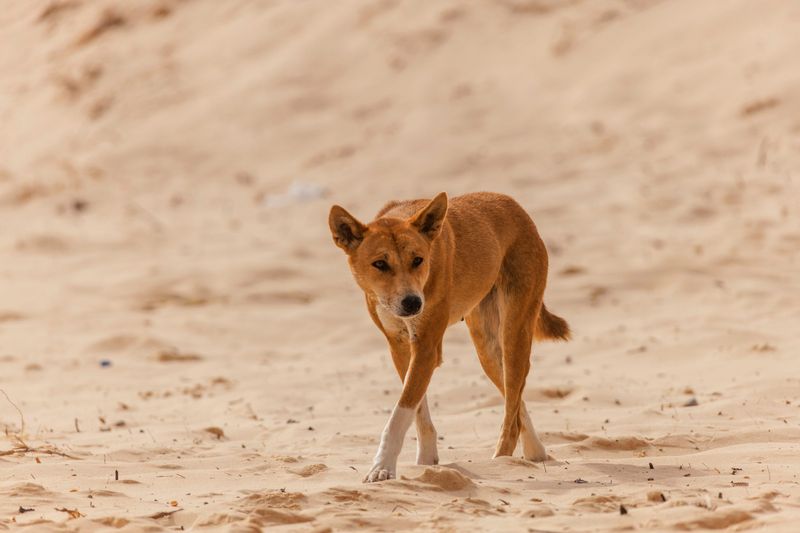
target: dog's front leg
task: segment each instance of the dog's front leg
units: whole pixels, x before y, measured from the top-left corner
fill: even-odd
[[[382,433],[379,447],[372,467],[365,477],[363,482],[374,482],[395,478],[397,460],[400,453],[405,435],[414,419],[416,411],[425,394],[434,370],[440,359],[440,338],[435,340],[427,339],[418,339],[413,343],[411,361],[404,380],[403,391]]]
[[[403,407],[398,404],[394,409],[382,433],[380,443],[372,466],[363,481],[367,483],[382,481],[395,478],[397,459],[402,448],[404,437],[414,418],[414,408],[408,407]]]

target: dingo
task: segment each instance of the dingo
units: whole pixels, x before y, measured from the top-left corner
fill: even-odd
[[[494,457],[512,455],[521,437],[525,459],[542,462],[548,456],[537,435],[521,397],[530,366],[532,339],[568,339],[571,333],[565,320],[547,311],[543,301],[548,265],[547,251],[531,218],[517,202],[505,195],[482,192],[457,197],[448,203],[447,194],[441,193],[432,200],[392,201],[383,207],[374,221],[364,225],[337,204],[330,209],[329,224],[335,243],[346,252],[353,276],[365,294],[368,311],[388,342],[394,364],[403,382],[402,393],[384,429],[375,459],[364,481],[373,482],[394,478],[404,437],[415,416],[418,435],[417,464],[438,464],[437,437],[426,400],[426,391],[435,368],[442,363],[442,339],[446,328],[464,318],[484,371],[504,396],[505,414]]]

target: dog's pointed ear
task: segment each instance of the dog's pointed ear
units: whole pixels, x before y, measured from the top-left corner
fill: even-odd
[[[343,208],[335,204],[330,210],[329,219],[329,225],[335,244],[344,250],[348,253],[354,251],[363,240],[367,227],[360,222]]]
[[[448,208],[448,198],[446,192],[441,192],[422,209],[413,216],[410,221],[411,225],[428,238],[432,240],[438,236],[442,228]]]

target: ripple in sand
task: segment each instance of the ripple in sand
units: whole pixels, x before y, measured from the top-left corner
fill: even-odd
[[[647,449],[651,447],[650,443],[644,439],[638,437],[628,436],[623,436],[612,438],[597,437],[595,436],[585,440],[575,446],[582,450],[605,450],[630,451]]]
[[[612,495],[593,495],[575,500],[572,504],[572,507],[583,512],[617,512],[622,501],[619,497]]]
[[[733,510],[725,511],[715,511],[712,515],[694,520],[679,522],[673,525],[677,530],[717,530],[726,529],[734,525],[753,520],[753,516],[749,513],[741,510]]]
[[[299,469],[290,470],[290,472],[303,477],[310,477],[322,472],[328,470],[327,465],[319,463],[315,464],[308,465]]]
[[[252,511],[256,509],[265,507],[295,510],[299,510],[302,504],[306,502],[307,498],[304,494],[297,492],[288,492],[277,490],[276,491],[258,492],[248,494],[241,502],[240,508],[245,511]]]
[[[23,482],[25,483],[19,483],[0,491],[0,497],[31,497],[52,498],[56,494],[35,483]]]
[[[257,509],[250,513],[249,518],[249,522],[256,526],[263,527],[273,525],[303,523],[313,521],[314,517],[308,516],[293,512],[269,508]]]

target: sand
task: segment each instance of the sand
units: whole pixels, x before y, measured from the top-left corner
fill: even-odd
[[[0,528],[63,531],[212,529],[245,532],[276,526],[288,531],[407,530],[475,531],[730,530],[795,531],[800,517],[800,374],[798,368],[800,309],[800,67],[800,6],[791,0],[704,2],[674,0],[439,2],[51,1],[6,1],[0,19],[0,383],[0,397]],[[546,303],[574,327],[573,342],[537,344],[524,398],[552,459],[543,464],[491,457],[503,412],[499,395],[482,374],[463,323],[450,328],[428,396],[440,439],[440,467],[414,466],[413,430],[406,439],[397,481],[361,484],[400,386],[381,335],[372,325],[340,250],[331,243],[326,216],[333,202],[368,220],[388,199],[432,196],[443,189],[451,195],[482,189],[510,193],[533,215],[551,253]]]

